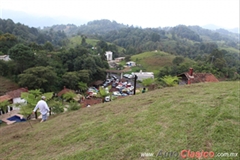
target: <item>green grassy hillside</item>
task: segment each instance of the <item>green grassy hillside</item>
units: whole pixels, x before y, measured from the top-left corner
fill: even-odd
[[[51,117],[47,122],[41,123],[35,121],[31,121],[33,128],[26,122],[16,124],[9,126],[4,126],[0,128],[0,159],[32,159],[36,160],[63,159],[107,160],[120,159],[141,159],[141,153],[150,153],[154,156],[150,159],[173,159],[160,156],[156,156],[161,149],[163,153],[169,152],[173,152],[179,155],[182,150],[201,151],[203,150],[208,152],[212,151],[217,155],[219,153],[235,153],[239,152],[240,137],[239,92],[239,81],[236,82],[203,83],[199,84],[160,89],[142,94],[131,96],[108,103],[99,104],[88,108],[83,108],[77,111],[68,112],[61,115]],[[239,157],[226,157],[222,159],[238,159]],[[221,159],[216,157],[212,159]]]
[[[176,56],[170,54],[162,51],[156,51],[158,52],[153,51],[151,52],[145,52],[140,54],[134,55],[130,59],[142,65],[142,69],[143,68],[147,71],[151,71],[157,74],[158,73],[160,68],[166,66],[170,66],[174,65],[172,63],[173,60]],[[194,63],[195,62],[187,58],[185,58],[185,62],[190,62]]]
[[[68,45],[69,48],[73,48],[77,46],[78,45],[80,45],[82,40],[81,36],[75,36],[70,38],[69,37],[70,43]],[[93,46],[96,46],[97,42],[98,42],[100,41],[96,39],[92,39],[88,38],[86,39],[86,43],[87,43]],[[124,48],[117,46],[117,48],[119,52],[123,50],[124,50]],[[108,45],[112,43],[107,43]]]

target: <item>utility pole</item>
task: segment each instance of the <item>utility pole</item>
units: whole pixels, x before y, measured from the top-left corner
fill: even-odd
[[[212,68],[212,64],[214,56],[212,56],[211,65]]]
[[[138,77],[139,76],[135,75],[134,80],[134,96],[136,93],[136,82]]]

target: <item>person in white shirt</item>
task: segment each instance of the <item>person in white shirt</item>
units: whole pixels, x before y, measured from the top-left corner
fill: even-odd
[[[46,102],[45,101],[46,97],[44,96],[40,97],[43,99],[39,100],[33,111],[33,115],[37,110],[39,107],[40,111],[40,112],[42,116],[42,118],[41,122],[43,122],[47,120],[47,114],[50,110]]]

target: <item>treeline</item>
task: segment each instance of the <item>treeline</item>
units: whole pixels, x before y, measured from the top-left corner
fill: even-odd
[[[101,19],[103,20],[96,20],[88,22],[86,25],[77,26],[73,24],[61,25],[54,25],[50,27],[44,27],[43,31],[47,31],[51,29],[52,29],[55,31],[59,31],[59,30],[63,31],[69,36],[80,34],[89,35],[87,36],[94,35],[103,35],[113,30],[118,30],[123,28],[127,28],[129,27],[128,25],[120,24],[115,21],[111,21],[106,19]]]
[[[47,31],[38,30],[37,28],[31,27],[31,28],[23,24],[19,23],[14,23],[11,19],[3,20],[5,19],[0,19],[0,35],[9,34],[11,34],[17,37],[17,41],[21,42],[22,43],[27,43],[34,42],[38,44],[43,44],[47,42],[47,41],[52,43],[54,45],[59,46],[63,45],[65,38],[66,40],[66,35],[64,31],[59,31],[61,30],[55,31],[52,29],[51,29]]]

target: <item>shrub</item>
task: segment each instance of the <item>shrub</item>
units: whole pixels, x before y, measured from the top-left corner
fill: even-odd
[[[165,76],[162,78],[160,79],[169,87],[170,87],[174,86],[178,84],[179,78],[177,76],[173,76],[167,75],[169,76]]]

